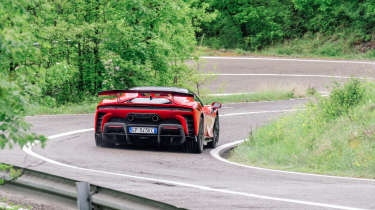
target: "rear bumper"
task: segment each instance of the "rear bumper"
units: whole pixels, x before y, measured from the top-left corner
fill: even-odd
[[[96,133],[97,137],[102,138],[106,142],[114,144],[131,145],[182,145],[186,141],[186,137],[183,126],[178,124],[161,124],[157,125],[147,124],[131,124],[115,122],[109,122],[104,124],[103,129],[103,133]],[[135,134],[129,133],[129,127],[148,127],[157,128],[157,134]]]

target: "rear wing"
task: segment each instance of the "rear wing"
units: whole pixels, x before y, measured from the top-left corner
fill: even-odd
[[[184,96],[189,96],[194,97],[194,94],[192,93],[185,93],[173,91],[167,90],[163,91],[165,90],[106,90],[108,91],[104,91],[98,92],[98,96],[109,95],[114,95],[118,96],[124,93],[151,93],[155,94],[160,93]]]

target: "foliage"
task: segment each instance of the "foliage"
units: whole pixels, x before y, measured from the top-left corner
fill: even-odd
[[[16,144],[23,148],[26,144],[30,144],[38,140],[44,145],[46,138],[43,136],[32,133],[29,132],[30,125],[24,121],[23,117],[25,113],[25,108],[27,105],[24,95],[20,89],[15,83],[9,82],[5,79],[6,77],[4,74],[0,73],[0,149],[4,149],[7,145],[10,149]],[[21,175],[19,170],[15,169],[11,166],[6,164],[0,163],[0,171],[8,172],[11,178],[16,178]],[[0,184],[2,184],[6,181],[0,177]]]
[[[340,87],[336,85],[333,92],[329,98],[319,98],[307,105],[306,110],[295,112],[297,113],[284,116],[270,124],[260,128],[253,132],[245,143],[236,148],[232,155],[232,160],[252,164],[281,169],[305,171],[311,172],[353,176],[375,177],[375,155],[373,151],[375,150],[375,111],[374,107],[375,95],[375,84],[367,82],[360,82],[357,80],[353,80]]]
[[[22,175],[22,171],[20,169],[16,169],[12,166],[7,164],[4,164],[0,163],[0,171],[4,172],[9,175],[8,179],[11,180],[12,180],[16,179]],[[4,184],[6,180],[2,178],[0,178],[0,185]]]
[[[44,137],[29,133],[29,125],[23,120],[23,116],[25,109],[26,103],[20,92],[20,91],[14,83],[8,82],[1,77],[0,78],[0,141],[0,148],[2,149],[6,146],[12,147],[15,143],[21,146],[23,146],[28,143],[31,143],[39,138],[42,142],[46,139]]]
[[[365,43],[361,43],[361,42],[358,36],[349,31],[343,32],[337,32],[332,35],[319,33],[319,32],[313,34],[311,33],[305,33],[303,37],[287,40],[281,43],[277,43],[271,46],[266,47],[263,49],[255,53],[264,55],[283,55],[287,56],[310,57],[331,57],[353,59],[365,59],[374,58],[375,55],[373,50],[373,46],[372,42]]]
[[[28,94],[28,90],[34,89],[32,85],[30,89],[30,84],[25,84],[22,91],[14,82],[7,81],[7,76],[0,72],[0,149],[4,149],[7,145],[11,149],[15,144],[21,147],[39,140],[43,146],[46,139],[44,136],[29,132],[30,126],[29,124],[25,122],[23,117],[25,113],[28,101],[29,101]],[[8,173],[11,179],[15,179],[22,175],[20,170],[15,169],[11,166],[7,164],[0,163],[0,170]],[[0,185],[5,183],[6,179],[0,178]],[[20,83],[24,82],[20,79]]]
[[[361,103],[364,98],[365,90],[362,86],[359,80],[352,80],[346,84],[342,88],[339,83],[336,83],[328,99],[324,98],[320,100],[320,104],[318,105],[322,112],[324,119],[334,119],[341,116],[341,115],[346,114],[354,107]]]
[[[269,46],[266,46],[259,50],[255,51],[249,50],[245,50],[241,48],[231,49],[224,49],[220,41],[216,41],[213,45],[210,41],[214,38],[205,38],[205,44],[210,46],[201,47],[201,48],[205,55],[214,56],[281,56],[296,57],[319,58],[355,59],[373,59],[375,56],[375,50],[370,50],[375,48],[375,42],[368,42],[364,43],[358,42],[358,36],[350,32],[338,32],[333,35],[318,33],[312,33],[308,32],[302,37],[295,38],[277,42]],[[216,37],[214,40],[218,40]]]
[[[203,24],[203,29],[200,35],[205,34],[208,36],[206,44],[217,48],[221,47],[228,48],[242,48],[248,50],[258,50],[281,41],[298,38],[302,37],[309,33],[321,33],[334,38],[336,33],[349,33],[356,38],[350,41],[352,46],[364,42],[374,41],[373,32],[375,25],[375,4],[372,0],[356,1],[322,0],[271,0],[267,1],[255,0],[246,1],[234,0],[226,0],[222,1],[212,0],[208,0],[211,10],[217,10],[217,18],[213,23],[207,24]],[[226,39],[232,34],[232,39]]]
[[[155,0],[129,1],[82,0],[74,1],[63,0],[59,1],[45,0],[20,1],[4,0],[0,5],[0,71],[10,75],[17,82],[20,77],[22,82],[37,87],[32,93],[31,99],[39,103],[50,105],[58,105],[69,102],[76,102],[89,95],[95,95],[98,91],[106,89],[122,89],[139,85],[166,85],[183,86],[186,76],[191,74],[191,70],[185,65],[184,61],[190,58],[195,46],[195,32],[200,24],[211,20],[215,17],[214,13],[206,13],[208,4],[193,0],[186,1],[180,0],[171,0],[159,1]]]

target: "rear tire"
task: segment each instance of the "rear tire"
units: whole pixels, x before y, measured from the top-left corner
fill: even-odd
[[[97,135],[95,135],[95,140],[96,146],[101,147],[113,147],[114,145],[110,143],[104,141],[104,140],[101,134]]]
[[[203,152],[204,148],[203,142],[204,140],[204,124],[202,116],[201,118],[199,128],[198,136],[196,137],[196,141],[194,141],[195,145],[193,146],[195,147],[193,152],[199,154]]]
[[[99,135],[95,135],[95,140],[96,146],[101,147],[103,146],[102,137],[100,134]]]
[[[185,142],[185,145],[184,145],[186,153],[187,152],[195,153],[199,154],[203,152],[204,131],[204,126],[203,117],[201,117],[199,127],[198,136],[196,136],[196,139],[190,140]]]
[[[218,113],[217,113],[214,124],[213,131],[213,137],[212,141],[209,142],[207,146],[210,148],[215,148],[217,145],[219,141],[220,126],[219,121],[219,117]]]

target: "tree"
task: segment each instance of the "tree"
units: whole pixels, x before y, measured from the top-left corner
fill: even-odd
[[[2,70],[11,69],[14,78],[18,78],[23,75],[27,75],[28,82],[40,88],[40,94],[32,98],[52,98],[55,104],[80,101],[84,97],[95,94],[100,90],[112,88],[122,89],[138,85],[183,85],[182,80],[190,70],[184,64],[185,60],[190,58],[196,44],[195,33],[200,22],[211,16],[205,16],[206,4],[203,8],[191,7],[197,0],[184,1],[180,0],[125,0],[117,1],[95,0],[79,0],[75,1],[63,0],[56,1],[48,0],[15,1],[6,0],[0,5],[0,20],[4,21],[0,29],[0,44],[6,53],[0,54],[0,62]]]

